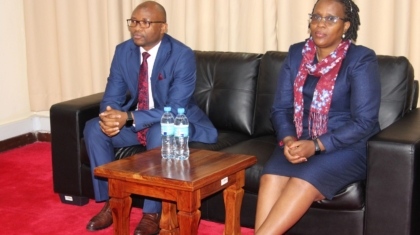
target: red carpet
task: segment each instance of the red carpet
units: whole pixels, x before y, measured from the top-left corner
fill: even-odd
[[[53,192],[52,177],[51,154],[51,144],[44,142],[39,142],[23,147],[0,153],[0,227],[0,234],[14,235],[15,234],[24,235],[28,234],[39,235],[48,235],[52,234],[69,235],[108,235],[113,233],[112,227],[96,232],[90,232],[85,229],[88,220],[102,208],[103,203],[95,203],[92,199],[87,205],[80,207],[61,203],[58,195]],[[222,224],[201,220],[198,235],[205,235],[222,234],[224,225]],[[131,214],[130,229],[132,234],[134,229],[141,217],[141,209],[133,208]],[[254,233],[254,229],[242,228],[242,235],[250,235]]]

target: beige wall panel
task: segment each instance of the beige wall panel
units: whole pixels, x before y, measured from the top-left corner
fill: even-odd
[[[25,28],[27,52],[29,94],[32,111],[48,110],[51,105],[58,102],[103,91],[116,45],[130,38],[125,19],[130,18],[132,10],[144,0],[22,0],[24,4]],[[262,53],[268,50],[287,51],[290,45],[304,40],[309,37],[308,28],[308,15],[311,11],[316,0],[158,0],[167,10],[169,29],[168,33],[195,50],[207,50]],[[414,0],[354,0],[360,7],[361,26],[357,43],[372,48],[378,54],[404,56],[409,58],[416,71],[420,70],[418,50],[420,1]]]
[[[313,6],[316,1],[314,0],[296,0],[292,1],[286,0],[279,0],[277,4],[278,16],[277,20],[277,24],[278,50],[283,51],[288,51],[290,45],[303,41],[309,37],[308,22],[308,14],[312,12]]]
[[[417,80],[419,79],[420,71],[420,42],[419,44],[420,38],[420,1],[413,1],[411,5],[411,9],[410,20],[411,23],[410,32],[409,44],[408,49],[409,51],[407,56],[410,58],[410,62],[413,64],[414,68],[415,75],[417,75]]]
[[[22,1],[8,0],[2,0],[0,3],[0,81],[0,124],[8,123],[28,117],[31,114],[30,109],[28,88],[26,56],[25,31],[23,5]]]

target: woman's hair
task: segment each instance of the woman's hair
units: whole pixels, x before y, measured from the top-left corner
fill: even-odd
[[[358,40],[357,39],[357,32],[359,28],[360,25],[359,10],[358,6],[351,0],[334,0],[334,1],[342,3],[345,9],[344,10],[346,16],[345,21],[349,21],[351,24],[349,28],[345,34],[345,38],[343,39],[347,40],[351,39],[354,41]],[[314,6],[313,11],[315,7],[319,0],[317,0],[317,1]]]

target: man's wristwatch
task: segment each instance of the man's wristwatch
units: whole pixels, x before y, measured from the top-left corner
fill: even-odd
[[[319,155],[321,152],[320,145],[319,147],[318,139],[313,139],[313,141],[315,145],[315,155]]]
[[[127,127],[131,127],[133,124],[133,119],[132,114],[131,112],[127,112],[127,119],[125,125]]]

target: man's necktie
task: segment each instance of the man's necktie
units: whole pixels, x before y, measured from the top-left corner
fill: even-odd
[[[142,53],[143,58],[142,65],[141,63],[140,69],[138,87],[138,104],[137,109],[140,110],[147,110],[149,109],[149,105],[148,84],[148,65],[147,60],[150,55],[146,52]],[[148,130],[148,128],[146,128],[141,130],[137,133],[138,139],[138,140],[142,145],[146,146],[146,134]]]

